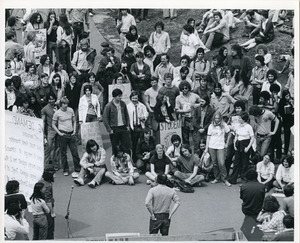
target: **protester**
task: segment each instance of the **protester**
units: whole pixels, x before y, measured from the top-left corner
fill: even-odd
[[[215,179],[210,183],[214,184],[220,182],[222,179],[223,184],[227,186],[232,186],[227,180],[227,174],[225,166],[225,151],[224,151],[227,146],[227,142],[225,140],[225,136],[230,130],[226,123],[223,120],[220,112],[215,112],[212,119],[212,123],[208,126],[207,139],[205,153],[209,152],[214,166],[213,169]]]
[[[256,167],[257,167],[257,171],[258,175],[257,179],[261,184],[265,185],[266,192],[270,191],[270,190],[273,186],[275,172],[275,168],[274,164],[270,161],[270,157],[269,155],[265,155],[263,159],[263,161],[259,162]]]
[[[74,183],[78,185],[83,186],[85,183],[85,176],[88,175],[94,178],[87,184],[91,188],[95,188],[96,186],[100,186],[101,180],[102,180],[104,176],[106,171],[107,171],[105,163],[106,156],[106,152],[95,140],[91,139],[87,141],[86,146],[86,151],[83,155],[81,160],[80,161],[81,169],[78,175],[78,178],[74,179]]]
[[[80,170],[80,166],[79,164],[80,160],[79,158],[76,139],[75,134],[76,136],[76,121],[74,112],[72,108],[68,107],[69,101],[67,97],[63,97],[60,102],[60,108],[54,113],[52,121],[52,126],[56,133],[59,135],[60,143],[61,160],[63,168],[63,174],[68,177],[69,173],[69,167],[67,159],[67,146],[69,146],[72,155],[74,168],[74,172],[72,174],[72,178],[77,178]]]
[[[295,208],[294,197],[294,185],[287,185],[283,188],[283,192],[285,196],[285,197],[282,202],[281,207],[285,212],[293,217],[294,217]]]
[[[44,200],[44,193],[46,188],[45,188],[43,183],[36,183],[34,187],[33,193],[30,197],[31,202],[31,206],[33,217],[33,240],[47,240],[48,225],[47,218],[45,214],[49,213],[50,211]]]
[[[5,212],[8,208],[10,204],[16,204],[21,207],[19,208],[22,210],[28,209],[27,208],[27,203],[25,198],[23,194],[19,193],[19,182],[16,180],[11,180],[6,183],[6,190],[5,199],[4,197],[5,205],[4,210]]]
[[[155,49],[156,54],[160,55],[164,53],[168,53],[169,49],[171,48],[171,44],[169,35],[168,33],[164,31],[164,23],[160,21],[156,23],[154,27],[155,31],[151,33],[150,37],[149,38],[149,45]]]
[[[294,241],[294,217],[293,217],[290,215],[285,215],[283,218],[283,224],[285,227],[285,229],[281,232],[275,235],[275,237],[271,240],[274,241]]]
[[[159,174],[156,179],[157,186],[150,189],[145,200],[146,207],[150,214],[150,219],[149,234],[156,234],[159,232],[164,236],[168,236],[171,219],[174,214],[180,205],[180,200],[178,196],[174,190],[166,186],[167,176],[163,174],[161,175]],[[170,209],[172,201],[175,203],[171,210]]]
[[[105,174],[105,176],[109,177],[112,181],[113,186],[114,185],[121,185],[123,184],[134,185],[136,180],[139,178],[139,173],[134,171],[134,168],[132,164],[130,155],[124,152],[122,148],[118,146],[117,145],[116,152],[112,156],[110,160],[111,170],[113,172],[107,171]]]
[[[293,157],[292,157],[288,155],[282,158],[282,161],[277,170],[275,175],[276,181],[274,181],[273,185],[278,189],[274,190],[277,191],[282,192],[282,191],[286,185],[290,185],[294,184],[294,164],[293,166],[294,161]]]

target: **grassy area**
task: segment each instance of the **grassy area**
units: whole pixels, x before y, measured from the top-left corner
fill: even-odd
[[[172,20],[168,19],[164,20],[162,18],[162,9],[150,9],[148,15],[151,21],[142,21],[138,24],[137,22],[138,34],[147,36],[149,38],[151,32],[153,32],[155,23],[159,21],[163,21],[165,25],[165,31],[169,33],[171,41],[171,48],[169,52],[171,62],[176,66],[179,65],[179,61],[181,52],[181,44],[179,40],[182,30],[182,26],[186,23],[188,18],[195,18],[196,23],[200,21],[206,9],[178,9],[178,17]],[[290,54],[290,44],[292,39],[290,35],[280,33],[276,27],[275,32],[275,40],[267,44],[269,51],[272,55],[275,68],[280,71],[285,63],[279,62],[279,55],[284,54]],[[114,46],[117,50],[121,51],[120,45],[115,41],[119,39],[119,36],[115,26],[115,19],[117,16],[117,11],[98,9],[96,12],[103,15],[104,14],[109,17],[103,19],[103,23],[98,23],[97,27],[104,37],[108,40],[114,40]],[[248,40],[248,38],[242,36],[244,25],[243,23],[239,23],[234,31],[231,32],[231,38],[230,42],[225,44],[228,48],[234,43],[242,44]],[[254,56],[256,53],[255,47],[245,54],[250,57],[254,66]],[[210,52],[206,54],[206,58],[209,59],[218,52],[219,48],[215,48]],[[281,74],[278,78],[281,83],[285,84],[287,80],[287,74]],[[290,12],[288,18],[291,21],[284,23],[291,26],[292,17]]]

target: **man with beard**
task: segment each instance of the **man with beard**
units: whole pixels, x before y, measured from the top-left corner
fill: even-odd
[[[273,84],[277,84],[280,88],[280,90],[277,95],[280,97],[281,97],[282,90],[282,86],[281,85],[277,80],[277,72],[273,69],[271,69],[267,71],[267,81],[266,81],[263,83],[261,91],[267,91],[271,94],[270,86]]]
[[[212,121],[212,118],[215,111],[210,105],[210,99],[208,95],[204,95],[206,96],[200,97],[200,106],[196,107],[194,112],[193,121],[194,132],[193,133],[193,139],[195,143],[194,148],[194,153],[199,153],[200,143],[202,139],[206,141],[208,128]]]
[[[224,121],[227,122],[229,118],[229,116],[232,111],[232,106],[235,102],[235,99],[228,95],[222,92],[222,87],[220,83],[215,83],[214,86],[214,92],[211,97],[211,105],[215,110],[220,112],[222,116]]]
[[[131,103],[127,104],[127,108],[129,117],[131,134],[132,144],[132,158],[135,164],[137,158],[136,157],[136,149],[138,140],[140,137],[142,132],[145,127],[145,123],[147,119],[149,114],[145,105],[140,102],[138,97],[139,95],[138,91],[132,91],[132,92],[130,96]]]
[[[41,104],[42,108],[46,106],[47,104],[47,97],[50,93],[54,93],[55,91],[52,85],[50,85],[48,81],[49,77],[48,74],[44,73],[41,76],[41,83],[39,87],[38,86],[34,92],[34,93],[36,96],[37,101]]]
[[[191,92],[191,85],[186,81],[182,81],[179,86],[179,90],[183,93],[176,97],[175,103],[176,101],[175,109],[182,119],[182,132],[183,144],[189,144],[189,135],[192,134],[193,130],[193,118],[194,109],[198,106],[200,106],[200,97],[196,94]]]
[[[52,121],[54,113],[58,110],[55,104],[56,100],[56,95],[52,92],[48,94],[45,98],[48,103],[41,111],[43,121],[44,125],[44,137],[46,148],[45,146],[44,155],[45,153],[44,160],[44,168],[46,169],[50,168],[56,170],[60,169],[59,168],[59,157],[57,152],[58,148],[58,137],[55,131],[52,127]]]
[[[183,145],[182,145],[180,153],[181,155],[176,161],[178,165],[179,171],[174,171],[174,176],[180,179],[193,186],[201,186],[201,181],[203,181],[205,176],[201,175],[197,175],[199,163],[200,163],[200,160],[197,154],[192,154],[192,151],[189,145],[185,144]]]
[[[188,67],[181,67],[180,72],[180,76],[176,78],[172,81],[172,84],[177,87],[179,87],[179,84],[184,81],[185,81],[189,82],[192,87],[193,83],[191,79],[189,77],[188,79],[189,69]]]
[[[73,68],[77,73],[79,76],[79,80],[78,80],[81,84],[85,82],[87,78],[87,74],[93,69],[94,65],[94,60],[89,59],[89,55],[91,55],[92,49],[89,48],[89,43],[88,39],[82,39],[79,44],[79,47],[80,49],[74,53],[73,58],[71,62],[71,64]]]
[[[158,84],[162,86],[163,86],[164,82],[164,76],[166,73],[170,73],[173,75],[174,70],[174,66],[170,63],[170,58],[168,54],[162,53],[160,58],[161,62],[160,63],[155,69],[155,71],[153,77],[154,79],[158,80]]]
[[[112,47],[108,47],[110,48],[106,48],[106,55],[100,60],[98,69],[97,74],[96,73],[97,79],[95,80],[99,80],[100,84],[102,85],[104,89],[103,98],[103,106],[105,106],[108,102],[108,86],[113,83],[112,82],[114,78],[116,73],[120,72],[121,67],[121,63],[119,58],[115,56],[114,57],[115,51]]]
[[[154,76],[154,73],[155,69],[160,62],[160,55],[157,55],[153,47],[149,46],[145,46],[144,51],[144,55],[145,57],[144,62],[150,67],[151,75]]]

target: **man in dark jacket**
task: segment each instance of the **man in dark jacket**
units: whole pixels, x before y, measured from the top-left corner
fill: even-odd
[[[131,146],[131,138],[129,130],[129,117],[125,101],[121,101],[123,92],[119,89],[114,89],[112,92],[113,100],[106,105],[104,109],[103,116],[103,122],[107,130],[110,135],[110,139],[111,141],[113,154],[116,154],[118,145],[122,144],[121,145],[126,153],[130,154]]]

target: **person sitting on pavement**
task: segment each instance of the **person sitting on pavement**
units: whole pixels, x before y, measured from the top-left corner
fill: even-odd
[[[78,178],[74,179],[74,183],[78,185],[83,186],[84,185],[85,177],[88,174],[94,177],[93,180],[88,183],[88,187],[94,188],[100,185],[101,181],[104,176],[106,171],[107,171],[105,163],[106,156],[106,152],[103,147],[99,146],[99,145],[95,140],[91,139],[87,141],[86,148],[86,152],[84,153],[82,158],[80,162],[81,168],[79,175],[78,173]]]
[[[293,218],[294,216],[294,186],[292,185],[286,185],[283,189],[283,190],[285,197],[282,202],[281,207],[287,214],[290,214]]]
[[[290,215],[285,215],[283,219],[283,224],[285,227],[285,229],[281,232],[280,233],[275,235],[275,238],[271,241],[294,241],[294,217]]]
[[[181,150],[180,153],[181,155],[177,160],[179,171],[175,171],[174,176],[180,179],[193,186],[201,186],[201,181],[205,180],[203,175],[197,175],[199,162],[200,162],[199,158],[197,154],[193,154],[191,149],[189,145],[185,144],[181,146]]]
[[[5,206],[4,210],[6,211],[8,209],[9,205],[15,203],[19,205],[20,205],[22,211],[23,210],[27,209],[27,203],[25,198],[23,194],[19,193],[19,182],[16,180],[11,180],[6,183]]]
[[[282,192],[284,186],[289,185],[293,185],[294,183],[294,167],[293,163],[294,163],[293,157],[289,156],[285,156],[287,157],[283,157],[282,161],[278,168],[276,172],[276,177],[275,175],[276,180],[273,184],[276,188],[277,189],[274,188],[276,192]]]
[[[271,189],[273,184],[275,171],[275,167],[273,163],[270,161],[270,157],[268,154],[264,156],[262,161],[257,164],[257,171],[258,175],[257,180],[266,187],[266,192],[267,192]]]
[[[158,174],[164,174],[168,176],[169,179],[170,177],[169,172],[171,161],[165,154],[164,149],[162,144],[157,144],[156,147],[156,153],[151,157],[150,162],[150,172],[146,172],[145,174],[148,179],[147,182],[147,184],[151,184],[153,185],[156,179]]]
[[[117,148],[116,153],[113,154],[110,160],[111,167],[111,171],[112,172],[108,171],[104,174],[111,179],[113,185],[122,185],[124,184],[133,185],[135,184],[135,180],[139,178],[139,173],[135,172],[134,169],[130,155],[124,152],[122,148],[122,147],[117,146]]]
[[[150,159],[155,152],[155,149],[156,141],[155,137],[151,136],[151,130],[146,128],[144,131],[141,135],[137,143],[136,154],[137,160],[136,165],[137,169],[138,169],[143,172],[150,171]]]
[[[180,153],[182,144],[181,143],[181,137],[177,134],[173,134],[171,137],[171,141],[172,145],[168,147],[165,153],[168,158],[169,156],[169,160],[170,159],[172,163],[170,165],[170,174],[174,174],[175,171],[178,170],[177,167],[177,160],[181,155]]]

